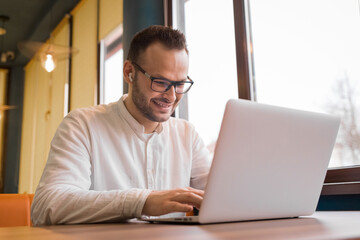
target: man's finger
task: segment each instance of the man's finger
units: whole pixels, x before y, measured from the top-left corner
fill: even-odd
[[[200,208],[201,203],[203,199],[202,197],[198,195],[191,192],[183,192],[185,193],[181,193],[172,198],[171,200],[174,201],[185,204],[188,204],[194,206],[198,208]]]
[[[193,206],[192,205],[176,202],[171,202],[166,205],[166,210],[168,213],[175,212],[189,212],[193,210]]]
[[[203,197],[204,193],[204,191],[202,190],[197,189],[189,187],[188,187],[184,189],[186,189],[186,190],[194,193],[202,197]]]

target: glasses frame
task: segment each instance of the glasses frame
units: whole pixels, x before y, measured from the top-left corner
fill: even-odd
[[[174,87],[175,93],[180,94],[184,94],[188,92],[191,88],[194,82],[188,75],[187,78],[189,80],[175,81],[169,80],[165,78],[154,77],[149,74],[135,62],[132,62],[133,65],[148,78],[151,80],[151,89],[156,92],[164,93],[168,91],[173,85]],[[169,83],[169,85],[164,91],[154,90],[152,86],[154,80],[161,80]],[[189,88],[184,92],[177,92],[177,86],[183,83],[189,83],[191,84]]]

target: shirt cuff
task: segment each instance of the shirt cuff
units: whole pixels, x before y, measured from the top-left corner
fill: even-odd
[[[140,218],[142,215],[142,211],[148,196],[152,191],[153,190],[147,189],[131,189],[126,195],[126,197],[124,207],[124,215],[127,216],[131,217]]]

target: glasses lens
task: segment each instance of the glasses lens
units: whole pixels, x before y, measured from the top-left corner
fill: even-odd
[[[192,85],[190,82],[183,82],[176,85],[176,93],[186,93],[188,90],[189,92],[189,90]]]
[[[157,79],[152,81],[152,90],[159,92],[166,92],[171,84],[170,82],[163,80]],[[189,82],[178,82],[180,83],[176,83],[176,93],[186,93],[190,88],[192,84]]]
[[[161,92],[165,92],[168,87],[170,84],[169,82],[161,80],[153,80],[152,83],[152,89],[155,91]]]

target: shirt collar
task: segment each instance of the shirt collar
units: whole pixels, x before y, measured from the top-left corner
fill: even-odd
[[[145,130],[144,126],[139,123],[129,112],[126,107],[124,103],[124,100],[129,96],[126,94],[124,94],[120,99],[118,102],[118,106],[120,111],[120,113],[124,118],[125,120],[133,130],[136,134],[142,138],[145,131]],[[159,123],[154,132],[155,132],[158,134],[160,134],[163,130],[163,124],[161,123]]]

